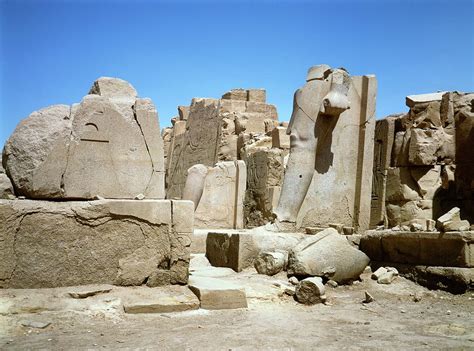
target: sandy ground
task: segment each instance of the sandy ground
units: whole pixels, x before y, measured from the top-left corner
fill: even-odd
[[[152,314],[125,314],[119,297],[110,298],[107,293],[69,302],[55,289],[27,290],[28,300],[47,299],[46,307],[35,310],[18,308],[15,314],[0,314],[0,350],[42,349],[65,350],[98,349],[158,349],[195,350],[208,349],[231,350],[280,349],[402,349],[474,349],[474,294],[454,295],[440,291],[430,291],[399,276],[391,285],[381,285],[370,279],[369,272],[362,275],[362,281],[349,286],[327,287],[328,305],[305,306],[298,303],[278,286],[287,282],[283,273],[273,277],[258,275],[253,269],[238,273],[221,270],[212,272],[225,280],[237,282],[245,286],[249,305],[248,309],[211,311],[203,309],[183,312]],[[23,321],[51,322],[48,327],[41,329],[22,326]],[[210,271],[202,257],[195,257],[192,270],[204,269]],[[369,291],[375,298],[374,302],[367,304],[362,303],[365,291]],[[5,297],[21,294],[12,290],[4,290],[2,304],[5,312]]]

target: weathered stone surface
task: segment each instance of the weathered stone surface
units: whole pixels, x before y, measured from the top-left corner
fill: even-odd
[[[295,294],[297,301],[301,303],[310,305],[313,304],[326,301],[325,288],[322,281],[322,278],[318,277],[307,278],[300,281],[296,287]]]
[[[32,288],[92,284],[141,285],[158,269],[170,270],[171,283],[186,284],[188,275],[190,240],[191,232],[177,232],[172,218],[185,217],[175,215],[178,207],[174,201],[175,214],[172,214],[171,200],[103,200],[84,202],[54,202],[23,200],[0,200],[0,236],[3,243],[0,247],[0,286],[7,288]],[[186,216],[193,217],[192,204],[188,203],[189,210]]]
[[[332,273],[328,277],[337,282],[343,282],[357,279],[369,262],[369,258],[362,252],[350,245],[345,237],[338,234],[336,230],[331,227],[321,232],[311,236],[303,240],[290,250],[288,261],[288,273],[293,275],[302,276],[326,276],[330,270]]]
[[[246,187],[246,181],[247,173],[244,161],[227,161],[217,163],[215,167],[207,169],[207,173],[203,174],[203,164],[199,168],[196,166],[191,167],[189,174],[192,179],[186,182],[183,194],[183,198],[189,198],[190,200],[197,201],[195,215],[195,224],[196,228],[214,228],[218,229],[223,228],[234,229],[243,228],[244,224],[243,219],[243,205]],[[202,196],[198,195],[200,189]]]
[[[461,220],[457,221],[448,221],[443,224],[443,228],[442,228],[444,232],[457,231],[466,231],[470,230],[470,225],[469,221],[465,220]]]
[[[123,306],[125,313],[129,313],[133,314],[140,313],[161,313],[180,312],[190,310],[195,310],[199,308],[199,301],[195,295],[187,287],[173,286],[168,287],[152,288],[140,288],[129,290],[126,296],[124,297]]]
[[[163,144],[159,132],[157,112],[150,99],[137,99],[135,90],[125,81],[109,78],[101,78],[96,82],[91,90],[92,95],[87,95],[80,103],[72,106],[58,105],[52,106],[33,113],[20,123],[5,145],[3,162],[18,194],[30,198],[47,199],[51,198],[74,199],[92,199],[97,196],[108,198],[132,198],[141,193],[150,198],[164,198],[164,177]]]
[[[287,264],[288,258],[288,253],[282,252],[263,252],[259,254],[254,263],[255,268],[259,274],[263,274],[271,276],[276,274],[280,272],[285,269]]]
[[[437,219],[437,225],[441,230],[446,222],[457,222],[461,220],[460,215],[460,210],[458,207],[454,207],[446,213],[441,216]]]
[[[305,234],[289,233],[282,233],[246,231],[222,231],[218,232],[209,232],[207,236],[206,245],[206,256],[213,266],[231,268],[238,272],[247,267],[252,267],[260,252],[266,251],[289,250],[305,237]]]
[[[318,73],[316,79],[311,78],[304,86],[295,93],[293,114],[289,126],[291,149],[278,207],[274,210],[279,221],[296,222],[296,227],[323,226],[335,222],[356,228],[356,230],[368,228],[370,212],[370,191],[372,184],[373,142],[375,122],[374,114],[375,110],[376,80],[374,76],[350,77],[345,71],[338,69],[330,70],[326,66],[320,69],[312,69],[313,73],[324,72],[322,78]],[[347,104],[350,100],[350,110]]]
[[[189,281],[189,287],[200,300],[200,307],[204,309],[214,310],[227,309],[247,308],[247,303],[245,290],[244,288],[226,281],[215,278],[201,277],[192,276]]]
[[[473,246],[474,236],[473,232],[455,233],[412,232],[376,231],[370,231],[361,238],[360,249],[366,253],[372,260],[399,263],[403,263],[436,266],[455,267],[473,267],[474,263],[474,251]]]
[[[384,267],[379,267],[376,271],[372,273],[371,278],[375,280],[377,280],[383,275],[389,271]]]

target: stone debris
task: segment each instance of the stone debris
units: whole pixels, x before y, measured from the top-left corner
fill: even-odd
[[[318,303],[324,303],[327,299],[325,293],[325,288],[323,284],[322,278],[318,277],[312,277],[301,280],[296,287],[295,294],[297,301],[304,304],[310,305]]]
[[[288,274],[300,276],[325,276],[339,283],[357,279],[369,262],[369,258],[362,252],[350,245],[344,236],[341,236],[334,228],[329,228],[319,233],[311,236],[303,240],[290,250],[288,262]]]
[[[254,263],[255,268],[259,274],[263,274],[271,276],[276,274],[286,269],[287,264],[288,260],[288,252],[263,252],[259,254]]]
[[[135,314],[140,313],[164,313],[179,312],[191,310],[195,310],[199,308],[199,301],[195,294],[185,286],[168,286],[170,287],[152,288],[141,288],[127,291],[127,295],[123,297],[123,306],[125,313]]]
[[[334,288],[338,287],[339,284],[335,281],[331,279],[330,278],[327,282],[327,285],[332,286],[330,287]]]
[[[226,309],[247,308],[247,302],[245,289],[237,285],[216,278],[200,277],[192,276],[189,280],[189,287],[200,300],[200,307],[204,309],[215,310]]]
[[[91,285],[93,286],[89,286],[77,287],[70,291],[68,293],[69,296],[76,299],[81,299],[101,294],[107,293],[111,291],[113,287],[109,285],[105,285],[97,286]]]

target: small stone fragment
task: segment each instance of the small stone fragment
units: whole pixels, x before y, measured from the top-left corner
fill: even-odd
[[[284,293],[290,296],[294,296],[295,295],[296,287],[294,286],[286,286],[284,289]]]
[[[112,286],[105,285],[103,286],[87,286],[75,288],[74,289],[73,291],[69,291],[68,294],[71,297],[77,299],[82,299],[100,294],[107,293],[111,291],[112,290]]]
[[[146,196],[141,193],[135,196],[135,200],[143,200],[145,197]]]
[[[293,285],[297,285],[299,282],[298,278],[297,278],[294,276],[291,277],[287,280]]]
[[[296,288],[295,294],[298,302],[305,304],[313,304],[326,301],[325,290],[322,280],[322,278],[318,277],[310,277],[312,278],[307,278],[301,281]]]
[[[377,280],[378,283],[381,284],[391,284],[398,274],[393,271],[387,271],[387,272],[381,275]]]
[[[371,277],[373,280],[377,280],[384,274],[388,272],[387,268],[381,267],[376,270],[376,271],[372,273]]]
[[[335,281],[330,279],[330,280],[327,281],[327,284],[332,287],[334,288],[338,287],[338,283]]]
[[[369,292],[365,291],[365,298],[363,302],[366,303],[370,303],[376,300],[374,298]]]

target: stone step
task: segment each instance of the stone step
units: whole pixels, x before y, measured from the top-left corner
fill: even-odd
[[[213,310],[228,309],[247,308],[247,300],[245,290],[243,287],[220,279],[200,276],[191,276],[189,279],[189,287],[200,300],[200,307],[204,309]]]

